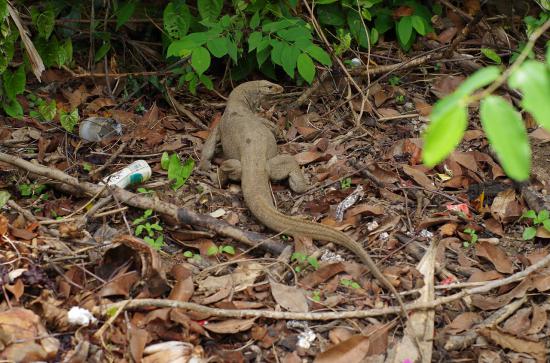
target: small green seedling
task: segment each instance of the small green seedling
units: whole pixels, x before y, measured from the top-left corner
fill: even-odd
[[[91,172],[93,168],[92,164],[88,162],[83,162],[82,165],[83,170],[87,172]]]
[[[344,278],[340,280],[341,285],[348,288],[354,289],[358,289],[361,287],[358,283],[351,279],[346,279]]]
[[[140,188],[137,188],[137,192],[141,194],[150,195],[154,193],[154,191],[152,190],[147,189],[142,187],[138,187]]]
[[[345,178],[340,181],[340,185],[342,190],[345,190],[351,187],[351,185],[352,181],[350,177],[346,177],[348,178]]]
[[[2,190],[0,190],[0,208],[2,208],[9,200],[11,196],[9,192]]]
[[[191,259],[198,262],[199,261],[203,258],[200,256],[201,255],[193,252],[193,251],[188,250],[183,253],[184,257]]]
[[[389,78],[389,81],[390,85],[395,86],[399,85],[401,82],[401,81],[400,77],[394,75]]]
[[[466,228],[463,232],[469,235],[470,235],[470,241],[464,241],[463,244],[464,247],[467,248],[474,246],[478,240],[478,236],[475,230],[470,228]]]
[[[533,210],[529,210],[524,212],[520,219],[520,220],[524,218],[529,219],[532,221],[533,226],[527,227],[524,231],[522,236],[524,240],[528,240],[533,239],[536,235],[538,227],[541,226],[545,228],[546,230],[550,232],[550,214],[548,210],[542,210],[537,213]]]
[[[395,100],[397,104],[404,104],[405,102],[405,96],[401,94],[397,94],[399,95],[396,95]]]
[[[316,302],[320,302],[321,300],[320,291],[318,290],[314,290],[316,291],[313,291],[311,295],[311,299]]]
[[[175,191],[182,187],[185,183],[191,174],[194,167],[194,160],[191,158],[187,158],[185,162],[182,162],[179,157],[175,152],[171,156],[166,152],[164,152],[161,157],[161,166],[163,169],[168,171],[168,179],[171,181],[175,180],[175,182],[172,186],[172,189]]]
[[[310,266],[314,269],[316,270],[320,267],[318,260],[313,256],[306,256],[305,254],[298,252],[294,252],[291,257],[292,262],[296,261],[298,262],[298,266],[294,267],[296,272],[300,272]]]
[[[143,240],[155,249],[159,250],[164,244],[164,238],[162,234],[163,228],[159,223],[158,220],[153,223],[149,221],[152,217],[153,211],[152,209],[148,209],[144,211],[143,215],[135,219],[132,223],[132,225],[137,226],[135,230],[135,235],[140,236],[144,234]]]
[[[224,253],[231,255],[235,255],[235,250],[233,246],[225,245],[221,245],[223,246],[210,246],[207,250],[207,256],[215,256]]]
[[[46,188],[46,186],[42,184],[35,183],[27,184],[23,183],[25,184],[20,184],[18,187],[20,193],[22,197],[26,197],[33,198],[41,197]]]

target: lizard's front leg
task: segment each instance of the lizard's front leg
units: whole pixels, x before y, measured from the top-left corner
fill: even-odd
[[[220,141],[220,126],[219,128],[220,123],[218,123],[212,130],[205,143],[203,146],[201,154],[201,160],[198,167],[202,170],[208,170],[211,166],[211,161],[214,155],[217,143]]]
[[[309,187],[308,183],[299,165],[292,155],[284,154],[279,154],[268,160],[267,166],[270,179],[275,181],[282,180],[288,177],[290,188],[297,193],[304,193]]]

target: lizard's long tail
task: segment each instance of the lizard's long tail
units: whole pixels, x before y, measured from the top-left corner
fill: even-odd
[[[374,262],[360,244],[344,233],[322,224],[306,221],[291,217],[279,212],[274,206],[271,198],[271,194],[269,186],[269,181],[266,170],[265,159],[260,161],[254,158],[253,162],[247,162],[247,157],[243,156],[241,160],[242,166],[242,174],[241,176],[243,195],[248,207],[254,216],[267,227],[272,230],[294,236],[299,235],[307,236],[317,240],[321,240],[333,242],[346,248],[357,255],[369,268],[375,277],[394,294],[399,303],[403,313],[406,317],[406,311],[403,301],[395,288],[379,270]]]

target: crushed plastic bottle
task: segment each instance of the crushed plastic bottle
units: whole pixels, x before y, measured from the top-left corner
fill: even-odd
[[[151,177],[152,171],[148,163],[144,160],[137,160],[123,169],[104,178],[102,182],[112,186],[117,186],[121,188],[125,188],[130,185],[139,184],[144,182]]]
[[[110,137],[117,136],[121,136],[123,131],[122,126],[117,120],[111,118],[95,117],[91,117],[84,120],[80,123],[79,130],[79,136],[83,139],[87,141],[93,142],[97,142]]]

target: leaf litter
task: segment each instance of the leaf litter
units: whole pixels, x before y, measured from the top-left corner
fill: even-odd
[[[46,98],[59,100],[58,107],[78,108],[82,117],[116,118],[124,133],[92,144],[62,131],[55,121],[0,119],[1,151],[60,170],[83,181],[96,182],[142,157],[153,169],[153,178],[132,189],[136,194],[190,208],[244,230],[253,231],[295,250],[279,256],[191,226],[178,226],[168,218],[151,214],[143,224],[148,235],[135,236],[133,222],[145,213],[111,198],[88,198],[75,190],[2,162],[0,166],[0,188],[11,196],[2,200],[0,224],[3,300],[0,310],[1,359],[16,361],[202,361],[331,362],[456,360],[546,362],[549,332],[546,293],[550,288],[550,268],[546,267],[482,293],[461,296],[433,309],[410,311],[408,319],[396,320],[395,315],[382,313],[368,319],[297,320],[273,318],[269,313],[325,313],[383,309],[393,305],[391,297],[349,253],[332,245],[272,235],[249,216],[237,187],[220,188],[217,177],[194,171],[180,189],[173,190],[161,165],[162,152],[195,159],[209,132],[171,109],[167,103],[146,93],[136,101],[107,97],[106,86],[82,80],[69,80],[61,71],[51,70],[44,81],[68,85],[35,90]],[[469,72],[459,64],[441,68],[448,75],[427,82],[419,74],[396,71],[403,81],[397,88],[384,81],[373,87],[364,106],[364,122],[373,115],[386,118],[363,134],[348,132],[354,128],[351,111],[339,106],[339,96],[315,92],[308,107],[286,111],[282,101],[275,101],[266,115],[283,127],[288,116],[289,127],[283,130],[281,148],[293,155],[309,176],[314,187],[302,196],[291,194],[285,183],[273,185],[278,209],[339,228],[363,243],[382,271],[410,303],[429,304],[470,288],[488,285],[516,275],[548,256],[548,235],[540,227],[533,241],[522,241],[522,232],[534,222],[520,217],[525,210],[535,209],[525,190],[509,182],[489,149],[478,122],[472,122],[459,149],[432,170],[420,165],[422,145],[418,136],[435,101],[455,89]],[[201,89],[200,100],[188,94],[175,95],[205,125],[212,125],[220,119],[217,94]],[[550,181],[544,163],[550,140],[547,132],[538,128],[529,134],[535,140],[533,185],[539,196]],[[109,304],[129,299],[176,302],[189,305],[146,305],[126,310],[108,309]],[[439,34],[438,41],[445,44],[455,38],[458,25],[451,21]],[[402,58],[406,56],[382,44],[372,49]],[[359,187],[364,192],[352,202],[341,204]],[[262,317],[228,314],[248,311],[266,312]],[[360,97],[349,103],[355,112],[362,110]],[[160,246],[145,242],[150,233],[153,240],[163,236]],[[218,86],[219,93],[227,94],[230,88]],[[430,73],[430,63],[418,67]],[[400,118],[417,111],[417,117]],[[414,49],[418,56],[428,49]],[[405,104],[397,99],[405,94]]]

